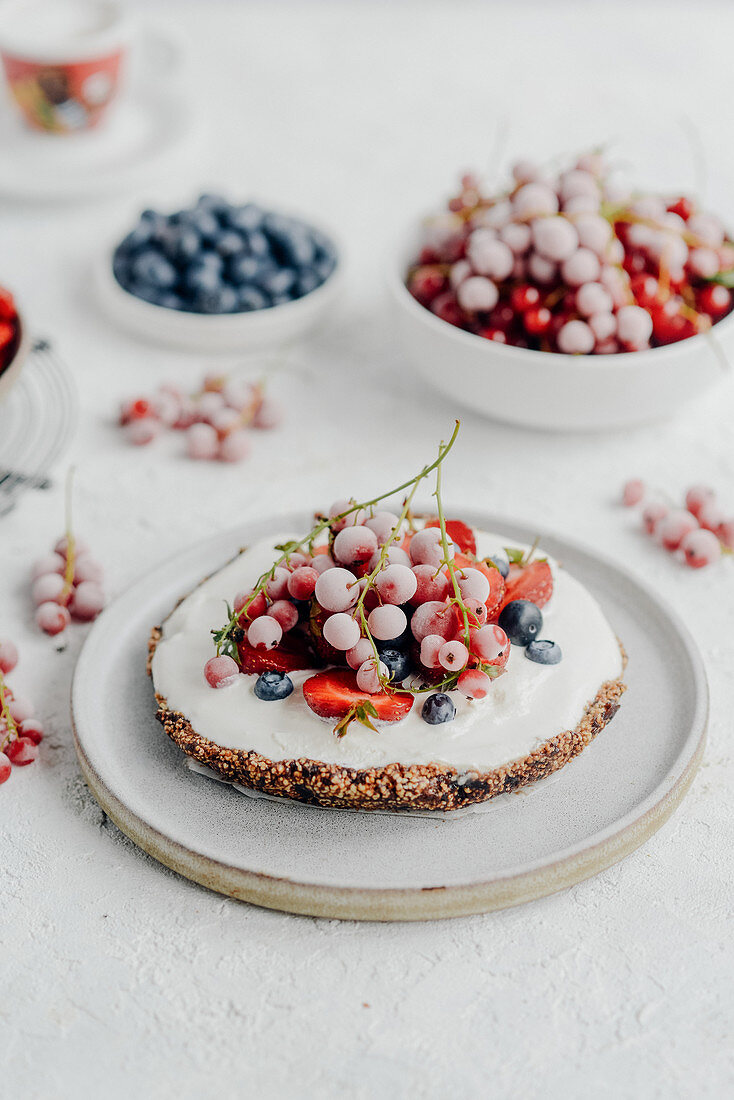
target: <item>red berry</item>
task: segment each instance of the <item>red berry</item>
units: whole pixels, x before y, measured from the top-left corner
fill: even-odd
[[[722,523],[716,533],[723,546],[730,550],[734,550],[734,519],[729,519]]]
[[[488,314],[489,326],[507,333],[515,324],[517,317],[515,311],[509,303],[505,302],[501,302]]]
[[[660,522],[668,515],[668,508],[662,504],[657,502],[653,502],[646,506],[642,513],[643,525],[649,535],[654,535]]]
[[[43,740],[44,732],[43,727],[39,720],[32,718],[28,718],[21,723],[19,729],[22,736],[30,740],[37,745]]]
[[[507,343],[507,334],[502,330],[498,328],[487,327],[479,330],[478,335],[483,338],[486,339],[501,343]]]
[[[13,671],[18,662],[18,652],[14,643],[6,638],[0,641],[0,672],[6,675]]]
[[[434,300],[446,287],[446,277],[441,267],[420,267],[413,272],[409,282],[410,293],[423,305],[430,305]]]
[[[14,340],[16,333],[15,325],[8,322],[0,321],[0,351],[6,348]]]
[[[204,665],[204,677],[211,688],[220,689],[228,686],[236,682],[240,672],[239,667],[232,657],[224,655],[211,658]]]
[[[690,513],[698,518],[700,512],[704,505],[715,500],[715,493],[710,487],[701,484],[697,484],[688,489],[685,496],[685,506]]]
[[[681,542],[681,548],[684,554],[686,563],[690,568],[701,568],[707,565],[715,563],[721,556],[721,545],[718,538],[710,531],[702,529],[696,529],[689,532]]]
[[[120,424],[125,425],[132,421],[155,416],[155,408],[152,402],[145,398],[139,398],[123,403],[120,413]]]
[[[679,548],[684,538],[692,531],[698,529],[698,524],[696,520],[689,512],[681,510],[674,510],[661,520],[656,529],[656,536],[664,548],[672,552]]]
[[[432,265],[437,263],[439,259],[438,254],[435,250],[425,246],[421,251],[419,257],[419,265]]]
[[[520,284],[512,290],[510,300],[511,308],[517,313],[525,313],[526,311],[539,305],[541,299],[541,295],[538,288],[529,284]]]
[[[645,494],[645,483],[640,479],[632,479],[623,486],[622,503],[626,506],[633,506],[641,502]]]
[[[622,265],[625,271],[631,276],[646,272],[646,261],[644,256],[640,252],[628,251],[625,255]]]
[[[506,584],[502,607],[513,600],[524,599],[529,600],[541,608],[547,603],[553,593],[553,582],[551,569],[547,561],[536,561],[524,566],[513,565],[506,580]]]
[[[356,673],[350,669],[331,669],[308,678],[303,685],[303,696],[308,706],[318,715],[325,718],[342,718],[356,705],[369,702],[375,707],[379,721],[396,721],[406,716],[413,706],[413,696],[405,692],[387,692],[367,693],[358,689]]]
[[[34,762],[38,754],[38,748],[35,742],[29,738],[21,736],[13,741],[6,747],[5,754],[15,766],[25,766]]]
[[[700,526],[710,531],[715,532],[719,529],[724,522],[725,518],[722,511],[713,498],[704,502],[699,511],[697,517]]]
[[[668,212],[675,213],[685,221],[688,221],[694,210],[694,206],[690,199],[682,196],[674,202],[667,206]]]
[[[0,752],[0,784],[5,783],[10,776],[12,768],[10,760],[5,752]]]
[[[37,625],[46,633],[52,636],[60,634],[67,628],[71,620],[69,611],[64,607],[52,602],[44,602],[37,608],[35,617]]]
[[[459,676],[457,684],[458,690],[469,699],[480,699],[486,697],[491,687],[492,682],[489,676],[483,671],[476,669],[467,669]]]
[[[525,328],[529,334],[538,336],[547,333],[551,327],[552,315],[549,309],[542,307],[530,308],[525,312],[523,320]]]
[[[234,602],[234,610],[239,614],[239,621],[241,625],[251,621],[264,614],[267,607],[266,598],[263,592],[258,593],[249,605],[246,611],[243,610],[246,604],[251,598],[253,594],[252,591],[238,593],[235,597]]]
[[[465,319],[452,291],[445,291],[433,300],[431,304],[431,309],[434,314],[442,320],[457,327],[463,327]]]
[[[644,308],[649,309],[659,304],[660,287],[657,279],[651,274],[639,273],[632,276],[630,280],[630,288],[638,305]]]
[[[697,296],[698,309],[718,320],[731,310],[732,300],[731,291],[721,284],[711,283],[704,287]]]
[[[462,553],[472,555],[476,554],[476,541],[474,532],[471,527],[459,520],[446,520],[445,524],[448,537],[453,541],[456,546]],[[440,521],[437,519],[431,519],[424,525],[428,528],[436,528],[440,526]]]

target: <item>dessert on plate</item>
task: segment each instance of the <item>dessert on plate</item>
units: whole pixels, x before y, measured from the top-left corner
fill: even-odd
[[[151,637],[149,663],[160,719],[168,735],[187,755],[248,787],[304,802],[359,809],[451,810],[482,801],[549,775],[581,752],[616,713],[623,690],[624,653],[595,598],[539,547],[519,546],[501,534],[445,518],[441,496],[441,468],[457,431],[435,460],[399,488],[365,502],[344,499],[316,517],[309,533],[280,531],[247,547],[183,599]],[[418,516],[412,508],[416,489],[434,473],[436,514]],[[383,502],[405,491],[400,507],[388,512]]]

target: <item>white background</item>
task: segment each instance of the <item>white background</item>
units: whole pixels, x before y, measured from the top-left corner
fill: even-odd
[[[406,476],[428,458],[458,411],[409,374],[392,343],[379,273],[401,223],[437,202],[465,166],[491,167],[497,131],[506,133],[505,154],[551,155],[612,138],[638,164],[638,178],[674,187],[705,184],[708,202],[734,224],[731,79],[734,9],[727,4],[201,4],[138,5],[177,24],[194,52],[188,90],[207,120],[205,150],[187,173],[121,199],[61,207],[0,206],[1,278],[19,292],[37,331],[51,336],[72,366],[80,391],[83,419],[75,444],[78,530],[105,564],[111,595],[180,547],[250,516],[372,492]],[[710,481],[734,512],[734,399],[730,382],[696,405],[693,380],[690,410],[676,423],[608,437],[561,437],[510,430],[467,414],[443,489],[455,506],[483,506],[555,528],[618,557],[678,608],[703,648],[711,680],[713,715],[704,768],[675,818],[625,863],[561,895],[496,915],[436,924],[372,926],[291,917],[234,903],[178,878],[142,854],[107,821],[78,776],[67,711],[70,676],[85,630],[77,627],[61,656],[31,627],[28,562],[47,551],[63,527],[61,490],[28,497],[0,525],[0,633],[18,641],[23,659],[11,682],[34,701],[49,730],[37,765],[16,772],[0,792],[2,924],[0,1019],[4,1049],[1,1091],[12,1097],[331,1096],[722,1097],[733,1091],[731,748],[733,562],[691,574],[648,543],[613,501],[624,478],[638,474],[675,497],[692,481]],[[147,348],[113,329],[94,308],[88,264],[102,241],[139,206],[194,195],[202,184],[309,210],[338,229],[349,257],[349,291],[330,330],[299,351],[278,383],[289,409],[284,430],[259,437],[250,463],[233,469],[186,462],[177,438],[148,451],[127,448],[113,422],[118,400],[175,377],[194,384],[211,361]]]

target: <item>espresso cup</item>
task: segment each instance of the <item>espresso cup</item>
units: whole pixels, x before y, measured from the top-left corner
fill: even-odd
[[[118,95],[122,76],[133,35],[133,24],[128,14],[114,0],[5,0],[0,5],[0,56],[11,96],[28,126],[37,131],[66,134],[90,130],[98,125]]]

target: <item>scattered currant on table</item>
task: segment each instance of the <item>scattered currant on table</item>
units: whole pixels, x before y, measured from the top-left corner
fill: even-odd
[[[708,330],[733,309],[734,245],[727,237],[721,222],[684,196],[634,195],[620,192],[599,153],[583,155],[571,168],[552,175],[524,161],[513,166],[511,183],[504,193],[486,194],[474,175],[449,201],[448,210],[426,220],[423,247],[407,274],[407,287],[417,301],[443,320],[489,340],[525,348],[579,355],[638,351],[675,342]]]
[[[319,716],[336,720],[335,735],[343,736],[353,721],[374,729],[374,720],[395,721],[409,713],[417,696],[428,695],[419,708],[427,724],[442,724],[456,716],[455,692],[466,701],[483,699],[507,666],[512,642],[523,646],[535,638],[542,623],[541,611],[553,591],[549,563],[514,548],[497,550],[494,559],[478,557],[474,531],[463,522],[445,518],[441,488],[443,462],[456,440],[458,423],[450,439],[439,446],[438,457],[398,487],[367,501],[339,500],[324,514],[317,514],[312,529],[303,537],[276,547],[277,557],[249,591],[236,593],[225,624],[213,633],[215,652],[204,668],[204,678],[212,688],[225,690],[238,682],[240,674],[255,674],[254,695],[272,703],[292,695],[294,672],[311,672],[302,687],[304,701]],[[415,517],[411,506],[418,487],[434,474],[436,517]],[[403,499],[400,507],[388,512],[383,503],[390,498]],[[513,625],[512,637],[502,627],[502,616]]]
[[[31,570],[31,595],[35,609],[35,621],[42,631],[61,640],[71,621],[86,622],[95,619],[106,605],[102,587],[103,569],[89,552],[87,545],[74,534],[72,520],[73,469],[69,471],[66,489],[66,532],[56,543],[52,553],[36,561]]]
[[[734,554],[734,517],[727,516],[719,504],[712,488],[702,484],[693,485],[685,492],[683,505],[677,508],[656,499],[647,500],[647,489],[642,479],[632,479],[623,486],[622,503],[626,506],[642,505],[641,517],[643,529],[657,543],[689,567],[698,569],[716,563],[722,556]]]
[[[7,682],[6,676],[14,670],[18,662],[18,652],[14,644],[9,639],[0,639],[0,786],[10,778],[12,766],[19,767],[33,763],[38,754],[38,746],[43,739],[44,731],[41,722],[34,716],[32,705],[16,696]]]
[[[262,382],[250,382],[235,376],[208,374],[200,388],[192,394],[186,394],[176,385],[164,384],[150,397],[140,397],[123,402],[118,420],[131,444],[142,446],[152,443],[166,429],[183,432],[187,456],[199,460],[216,460],[232,463],[240,462],[250,455],[252,443],[250,429],[269,430],[278,426],[282,416],[279,404],[266,393]]]

